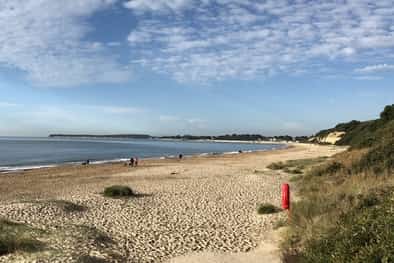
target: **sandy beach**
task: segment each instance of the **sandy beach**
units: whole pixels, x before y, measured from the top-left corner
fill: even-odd
[[[267,169],[266,166],[272,162],[332,155],[345,149],[340,147],[297,144],[292,144],[289,148],[273,151],[187,158],[183,160],[146,160],[137,168],[126,167],[122,164],[106,164],[90,166],[64,166],[0,175],[0,217],[28,224],[43,231],[39,239],[46,244],[45,250],[32,254],[17,253],[0,257],[0,262],[83,262],[82,255],[93,257],[102,260],[96,262],[173,262],[253,262],[244,258],[255,258],[270,253],[265,250],[264,242],[278,219],[286,217],[285,212],[269,215],[258,215],[256,211],[257,204],[267,202],[280,206],[280,185],[290,179],[291,175]],[[114,199],[103,197],[102,193],[104,188],[113,185],[127,185],[138,193],[138,197],[126,199]],[[70,201],[85,208],[80,211],[65,211],[62,207],[62,201]]]

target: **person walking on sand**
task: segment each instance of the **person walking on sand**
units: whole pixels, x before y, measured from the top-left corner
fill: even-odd
[[[134,158],[131,158],[130,161],[129,165],[133,167],[135,163],[135,162]]]

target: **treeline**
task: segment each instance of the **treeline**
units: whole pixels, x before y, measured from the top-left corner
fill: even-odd
[[[167,139],[190,140],[222,140],[253,141],[297,141],[304,142],[308,141],[309,137],[305,136],[301,136],[293,137],[288,135],[280,136],[265,136],[257,134],[226,134],[228,135],[210,136],[201,136],[187,135],[167,136],[163,136],[158,138]]]

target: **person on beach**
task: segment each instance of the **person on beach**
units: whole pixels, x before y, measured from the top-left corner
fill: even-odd
[[[181,154],[179,154],[179,160],[182,160],[183,159],[183,155]]]
[[[90,164],[90,160],[89,159],[87,160],[86,161],[81,164],[83,165],[89,165]]]
[[[132,166],[133,167],[135,163],[135,162],[134,158],[131,158],[130,161],[129,166]]]
[[[134,166],[137,167],[138,165],[138,160],[139,162],[138,157],[136,157],[135,160]]]

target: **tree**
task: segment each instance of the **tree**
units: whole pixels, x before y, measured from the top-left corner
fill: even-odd
[[[385,121],[387,121],[394,120],[394,104],[390,105],[387,105],[384,110],[380,115],[381,119]]]

